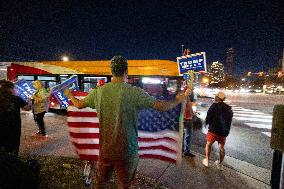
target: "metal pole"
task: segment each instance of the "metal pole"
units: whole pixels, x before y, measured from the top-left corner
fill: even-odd
[[[280,189],[284,189],[284,160],[282,159],[281,173],[280,180],[281,178],[280,183]],[[282,153],[282,157],[284,157],[284,153]]]
[[[183,55],[183,49],[184,45],[181,45],[182,49],[181,54],[182,57]]]
[[[281,170],[281,161],[283,164],[282,159],[282,153],[280,151],[276,150],[274,150],[273,153],[272,165],[271,176],[271,182],[270,180],[271,185],[271,189],[279,189],[280,184]]]

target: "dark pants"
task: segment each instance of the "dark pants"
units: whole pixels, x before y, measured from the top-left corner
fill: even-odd
[[[192,120],[184,120],[184,131],[185,129],[183,136],[184,140],[183,138],[183,149],[184,153],[190,153],[191,149],[191,142],[192,138],[193,130]]]
[[[2,151],[13,154],[16,156],[18,156],[20,143],[20,137],[10,140],[6,140],[4,144],[0,144],[0,151]]]
[[[136,158],[130,158],[126,160],[112,161],[113,160],[104,159],[100,158],[98,162],[98,167],[96,173],[96,181],[95,188],[98,189],[102,189],[106,188],[106,184],[110,179],[114,170],[115,169],[117,177],[117,181],[118,189],[128,189],[131,185],[134,180],[138,163],[139,158],[138,157]]]
[[[45,126],[44,121],[43,119],[46,112],[40,112],[42,113],[34,114],[33,113],[34,119],[37,125],[39,130],[39,134],[45,135],[46,134],[45,130]]]

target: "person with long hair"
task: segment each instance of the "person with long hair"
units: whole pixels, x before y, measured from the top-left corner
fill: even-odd
[[[21,122],[20,109],[22,108],[26,110],[30,109],[28,105],[24,100],[19,97],[15,95],[14,86],[15,85],[11,82],[3,79],[4,80],[0,80],[0,150],[9,153],[11,153],[17,156],[19,151],[21,131]]]

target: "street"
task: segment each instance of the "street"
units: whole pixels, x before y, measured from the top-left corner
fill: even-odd
[[[273,95],[253,94],[249,93],[243,94],[236,94],[232,93],[227,95],[226,103],[231,105],[234,113],[232,127],[225,146],[226,151],[226,155],[245,162],[267,169],[271,170],[272,154],[272,150],[270,147],[270,140],[272,124],[272,120],[273,108],[275,104],[280,104],[284,102],[284,96]],[[193,149],[199,153],[205,154],[204,150],[206,142],[205,138],[206,129],[202,131],[196,131],[193,140]],[[201,117],[204,118],[209,107],[200,107],[196,110],[202,112]],[[217,144],[214,144],[214,151],[217,152]]]
[[[255,181],[266,186],[270,184],[270,179],[272,156],[272,150],[270,147],[270,136],[273,106],[284,101],[284,96],[276,96],[252,94],[229,94],[225,102],[232,106],[234,114],[232,128],[225,147],[226,151],[225,163],[226,171],[233,171],[235,176],[239,173],[249,179],[251,183]],[[36,132],[36,127],[33,120],[31,111],[22,111],[22,130],[20,154],[28,157],[32,155],[49,155],[58,156],[77,157],[70,139],[67,125],[66,114],[50,113],[46,113],[45,120],[49,137],[45,139],[31,137],[32,133]],[[183,168],[190,176],[195,171],[199,172],[205,171],[201,163],[204,156],[204,150],[206,141],[205,138],[206,129],[194,132],[192,151],[196,154],[196,158],[190,160],[189,162],[195,161],[192,166],[187,160],[187,158],[183,158]],[[206,99],[197,107],[197,111],[200,113],[200,117],[204,119],[210,104],[212,104],[212,100]],[[212,154],[210,160],[212,162],[217,158],[218,153],[217,148],[217,144],[214,144]],[[145,174],[153,177],[153,175],[144,170],[144,163],[148,161],[141,160],[141,171]],[[177,171],[174,165],[173,168],[166,171],[166,173],[176,174]],[[190,167],[197,164],[199,166],[198,169]],[[179,181],[170,184],[176,185],[181,183]],[[154,170],[160,170],[160,164]],[[169,165],[163,165],[166,170]],[[165,182],[167,181],[168,176],[165,176]],[[208,106],[203,105],[208,102]],[[213,163],[210,170],[214,167]],[[156,164],[160,161],[154,161]],[[194,179],[199,177],[193,177]],[[201,101],[202,99],[197,100]]]

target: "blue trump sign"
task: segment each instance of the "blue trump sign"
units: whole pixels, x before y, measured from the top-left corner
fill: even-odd
[[[206,73],[206,56],[205,52],[200,52],[202,53],[197,53],[185,56],[179,57],[177,57],[177,61],[179,68],[179,73],[182,74],[186,73],[190,70],[197,71],[195,72],[201,71],[205,71]]]
[[[15,85],[15,87],[16,95],[20,97],[27,102],[35,92],[36,91],[32,84],[32,82],[29,82],[23,79],[19,80],[14,83]]]
[[[68,88],[72,90],[78,90],[78,83],[77,76],[71,76],[71,77],[60,84],[52,88],[51,92],[53,97],[57,100],[60,105],[60,106],[65,108],[69,105],[68,100],[64,93],[64,90]]]

